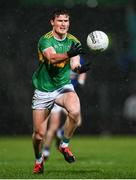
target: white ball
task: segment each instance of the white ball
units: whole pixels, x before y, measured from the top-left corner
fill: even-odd
[[[94,31],[90,33],[87,37],[87,44],[89,48],[90,49],[96,51],[105,51],[108,47],[109,43],[109,39],[107,35],[107,34],[102,31]]]

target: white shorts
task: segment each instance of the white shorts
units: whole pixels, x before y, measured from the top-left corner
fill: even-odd
[[[34,92],[33,98],[32,101],[32,109],[47,109],[51,110],[53,107],[55,102],[55,98],[56,99],[64,94],[64,93],[74,91],[74,88],[72,84],[67,84],[69,85],[66,85],[52,92],[45,92],[39,91],[37,88]]]
[[[61,112],[63,109],[64,108],[60,106],[55,103],[54,104],[54,105],[51,111],[51,112],[56,113],[57,112]]]

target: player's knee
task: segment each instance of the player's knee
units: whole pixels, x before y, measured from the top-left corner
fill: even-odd
[[[79,116],[76,120],[75,118],[75,122],[78,128],[81,124],[80,118]]]
[[[72,114],[72,116],[76,119],[80,117],[80,112],[78,110],[74,110],[71,114]]]
[[[69,114],[71,118],[71,119],[74,123],[78,125],[80,122],[80,112],[78,111],[74,111]]]
[[[77,125],[79,128],[82,124],[82,121],[81,116],[78,120]]]
[[[72,119],[73,122],[76,128],[77,127],[79,126],[79,118],[76,118]]]
[[[40,140],[44,138],[45,134],[43,131],[39,130],[37,131],[35,131],[34,134],[35,138]]]

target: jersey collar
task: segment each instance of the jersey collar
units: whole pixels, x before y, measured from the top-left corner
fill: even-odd
[[[58,41],[62,41],[66,39],[67,35],[67,33],[63,39],[58,39],[57,37],[53,36],[55,40],[56,39]]]

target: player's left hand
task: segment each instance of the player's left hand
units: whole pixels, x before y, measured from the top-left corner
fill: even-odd
[[[75,72],[79,74],[87,72],[89,69],[90,71],[90,63],[85,63],[87,64],[84,64],[81,66],[74,69],[74,73]]]

